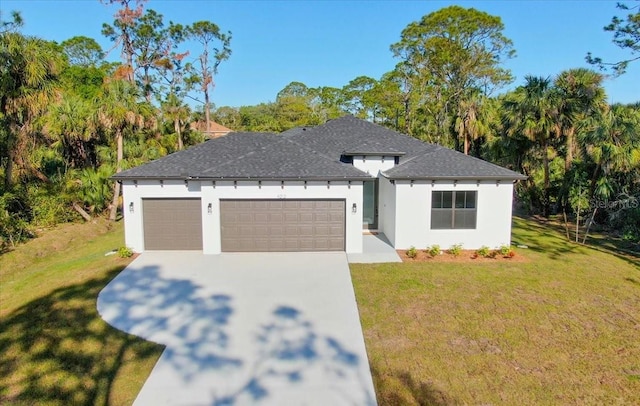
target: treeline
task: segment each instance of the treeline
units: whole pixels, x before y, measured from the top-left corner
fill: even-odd
[[[565,71],[552,78],[530,76],[513,91],[497,95],[497,91],[514,80],[502,63],[515,55],[511,41],[504,36],[501,18],[476,10],[451,5],[408,25],[391,49],[399,63],[381,78],[357,77],[341,88],[327,87],[310,88],[299,82],[292,82],[279,92],[274,101],[252,106],[214,108],[211,99],[218,67],[231,56],[231,35],[207,20],[185,26],[164,22],[163,15],[144,7],[144,1],[111,0],[103,2],[118,8],[114,22],[103,25],[103,34],[120,47],[122,58],[120,63],[109,63],[95,39],[77,36],[59,44],[19,33],[22,23],[18,12],[0,23],[0,175],[0,250],[32,236],[34,228],[107,213],[115,220],[120,201],[119,185],[109,180],[113,174],[202,141],[205,136],[194,129],[196,121],[206,129],[213,120],[236,131],[282,131],[298,126],[316,125],[348,113],[430,142],[437,143],[511,168],[530,176],[517,186],[518,203],[530,212],[548,215],[559,213],[572,218],[578,214],[636,241],[640,236],[639,182],[640,146],[640,105],[608,105],[600,72],[581,68]],[[594,63],[604,64],[600,59],[589,56]]]

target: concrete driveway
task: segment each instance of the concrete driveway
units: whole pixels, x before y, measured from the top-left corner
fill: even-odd
[[[102,291],[98,298],[98,311],[107,322],[121,330],[167,346],[135,401],[135,405],[374,405],[376,400],[346,256],[342,253],[278,253],[205,255],[187,252],[146,252],[135,260]]]

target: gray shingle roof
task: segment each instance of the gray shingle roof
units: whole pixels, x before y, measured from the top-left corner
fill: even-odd
[[[351,116],[346,116],[316,127],[297,128],[279,135],[271,133],[253,133],[241,132],[214,139],[115,175],[113,179],[266,179],[289,180],[293,179],[312,180],[362,179],[370,176],[347,163],[340,162],[341,155],[367,154],[376,155],[400,155],[400,164],[382,174],[391,179],[526,179],[522,175],[479,159],[464,155],[449,149],[423,142],[408,136]]]
[[[412,159],[390,169],[382,173],[386,177],[392,179],[466,179],[519,180],[526,179],[526,176],[502,167],[474,157],[469,156],[447,148],[437,146]]]
[[[339,156],[344,153],[351,154],[358,152],[406,153],[406,158],[417,155],[432,147],[414,138],[349,115],[329,121],[323,125],[307,129],[292,136],[292,140],[324,155],[334,157]]]

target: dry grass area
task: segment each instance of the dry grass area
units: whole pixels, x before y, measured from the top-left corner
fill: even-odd
[[[567,242],[562,233],[535,221],[515,218],[513,242],[529,245],[529,249],[516,249],[517,256],[526,257],[526,261],[432,261],[352,266],[352,274],[378,399],[380,405],[445,405],[449,404],[494,405],[551,405],[564,404],[621,405],[640,404],[640,259],[604,252]]]
[[[33,405],[130,405],[159,357],[162,347],[123,333],[107,325],[99,316],[96,309],[96,299],[100,290],[131,261],[104,254],[123,245],[122,224],[113,225],[101,219],[92,224],[69,224],[44,232],[42,236],[0,256],[0,404]]]

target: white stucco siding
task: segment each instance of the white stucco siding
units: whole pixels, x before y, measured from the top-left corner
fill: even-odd
[[[384,171],[389,169],[395,166],[395,158],[392,156],[353,156],[353,166],[362,171],[369,174],[373,177],[377,177],[380,171],[384,172]]]
[[[144,244],[143,225],[142,202],[142,198],[201,198],[200,181],[190,181],[186,185],[184,181],[164,181],[162,186],[158,180],[145,180],[137,181],[137,185],[132,181],[122,181],[123,205],[123,211],[125,230],[125,245],[136,252],[141,252],[145,249]],[[133,211],[129,210],[131,202],[133,205]],[[206,215],[203,210],[203,217]]]
[[[494,248],[504,244],[510,244],[512,207],[513,184],[508,181],[503,181],[498,185],[493,181],[486,181],[479,184],[475,182],[458,182],[456,186],[449,182],[437,181],[432,185],[430,181],[415,181],[412,186],[409,181],[396,181],[396,232],[394,246],[398,249],[407,249],[412,246],[423,248],[436,244],[445,250],[455,244],[462,244],[464,249],[476,249],[484,245]],[[433,191],[453,191],[477,191],[477,220],[475,229],[437,230],[431,230],[431,199]]]
[[[220,199],[342,199],[346,200],[345,227],[345,250],[349,253],[362,253],[362,196],[363,192],[362,182],[352,182],[350,186],[346,181],[321,182],[307,182],[306,188],[304,182],[285,182],[284,186],[279,182],[263,182],[260,186],[257,181],[239,181],[236,186],[233,182],[216,182],[215,186],[210,182],[202,182],[201,189],[203,210],[203,250],[205,254],[217,254],[221,252],[220,215]],[[356,213],[351,212],[354,203],[356,207]],[[211,203],[211,214],[208,208]]]
[[[378,204],[379,216],[379,231],[383,233],[392,244],[395,244],[396,238],[396,192],[395,185],[391,183],[388,179],[381,177],[379,180],[379,200]]]
[[[203,254],[217,254],[221,252],[220,217],[220,199],[342,199],[346,200],[345,227],[345,247],[347,253],[362,253],[362,182],[329,182],[307,182],[306,188],[304,182],[284,182],[284,188],[280,182],[263,182],[260,186],[257,181],[249,182],[216,182],[215,187],[211,181],[189,181],[187,187],[184,181],[164,181],[162,186],[158,180],[152,181],[138,181],[136,186],[133,181],[123,181],[123,199],[126,245],[136,252],[145,251],[143,230],[142,199],[147,198],[202,198]],[[133,202],[134,212],[129,212],[129,206]],[[356,213],[351,212],[354,203],[356,207]]]

